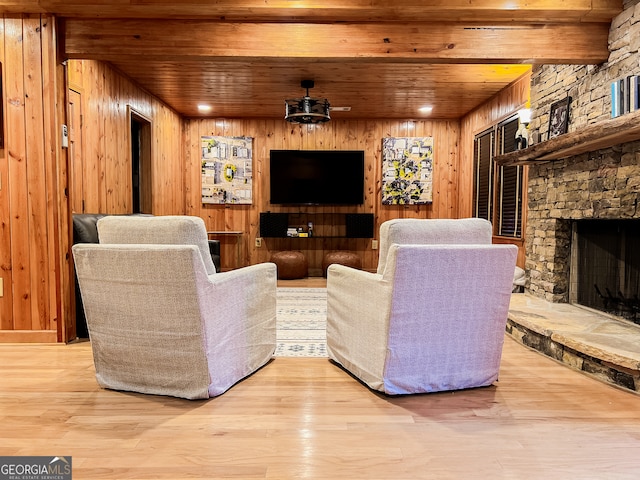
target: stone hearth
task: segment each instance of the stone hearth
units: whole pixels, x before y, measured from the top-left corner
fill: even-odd
[[[521,296],[514,295],[507,328],[508,333],[518,341],[573,368],[616,386],[640,394],[640,326],[596,311],[569,304],[571,257],[572,225],[575,220],[588,219],[640,219],[638,204],[640,193],[640,140],[555,161],[530,166],[526,251],[527,293]]]
[[[526,294],[512,294],[506,332],[517,341],[570,367],[605,382],[637,394],[640,393],[640,326],[613,318],[607,315],[588,309],[564,303],[554,303]]]

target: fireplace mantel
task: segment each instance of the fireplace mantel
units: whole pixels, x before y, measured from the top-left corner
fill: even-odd
[[[496,164],[504,166],[517,165],[531,165],[550,161],[563,159],[580,154],[610,147],[619,144],[634,141],[640,139],[640,110],[632,113],[623,115],[612,119],[599,122],[576,131],[564,134],[524,149],[495,157]]]

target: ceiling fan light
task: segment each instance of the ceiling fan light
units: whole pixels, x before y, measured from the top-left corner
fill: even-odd
[[[309,96],[308,89],[313,87],[313,81],[302,81],[303,88],[307,88],[307,93],[304,97],[295,99],[289,99],[285,100],[285,120],[291,123],[304,124],[314,124],[326,122],[330,120],[330,104],[327,99],[317,98],[313,98]]]
[[[327,99],[320,99],[305,97],[302,99],[291,99],[285,100],[285,120],[294,123],[307,124],[322,123],[330,120],[330,116],[329,112],[330,106]]]

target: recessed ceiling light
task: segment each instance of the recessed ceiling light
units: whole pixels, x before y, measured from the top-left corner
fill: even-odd
[[[351,107],[349,106],[337,106],[335,107],[330,107],[330,110],[333,111],[343,112],[347,112],[351,111]]]
[[[199,104],[198,107],[198,111],[202,113],[206,113],[211,111],[212,107],[209,105],[203,104]]]
[[[425,106],[420,108],[419,107],[419,112],[425,114],[429,114],[432,112],[433,108],[434,107],[429,106]]]

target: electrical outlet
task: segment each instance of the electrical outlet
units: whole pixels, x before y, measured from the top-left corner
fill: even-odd
[[[259,248],[262,247],[262,238],[260,237],[256,237],[255,240],[255,247]]]
[[[372,240],[372,248],[373,250],[377,250],[378,248],[378,240]]]

